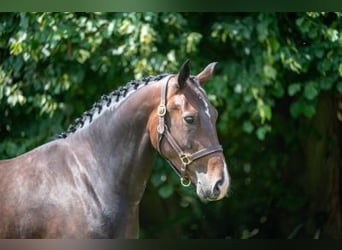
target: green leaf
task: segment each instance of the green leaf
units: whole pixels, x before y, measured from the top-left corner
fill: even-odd
[[[266,77],[271,79],[275,79],[277,75],[277,71],[271,66],[270,65],[266,65],[263,67],[263,71]]]
[[[335,29],[329,28],[326,32],[327,37],[329,38],[331,42],[335,42],[338,41],[339,37],[339,32]]]
[[[8,141],[9,142],[5,143],[5,150],[8,156],[9,155],[17,155],[18,149],[19,147],[15,143]]]
[[[324,54],[324,50],[320,49],[316,49],[313,53],[314,53],[316,57],[320,59],[323,58]]]
[[[161,197],[165,199],[169,198],[173,193],[174,191],[174,189],[172,185],[164,185],[160,187],[158,191],[158,192],[160,196]]]
[[[83,64],[90,56],[90,52],[84,49],[80,49],[78,52],[78,57],[76,58],[79,63]]]
[[[301,87],[302,86],[298,83],[293,83],[295,84],[290,84],[288,87],[288,92],[289,96],[293,96],[300,91]]]
[[[267,38],[268,34],[268,28],[266,23],[262,22],[261,22],[257,24],[258,37],[259,41],[263,41]]]
[[[257,138],[260,140],[264,140],[266,136],[267,133],[271,131],[271,127],[269,125],[265,125],[263,126],[258,128],[256,131]]]
[[[291,58],[293,57],[289,58],[288,63],[291,70],[299,74],[300,73],[302,69],[302,65],[297,61],[293,58]]]
[[[322,74],[326,74],[331,68],[332,67],[332,63],[330,59],[328,58],[326,58],[319,62],[317,66],[320,73],[321,72]]]
[[[301,17],[297,19],[296,20],[296,25],[298,26],[302,26],[302,24],[303,24],[305,19],[303,18],[305,17]]]
[[[302,99],[298,101],[291,104],[290,109],[291,116],[294,118],[298,118],[302,113],[305,117],[310,118],[316,113],[316,109],[314,103],[306,101],[304,100],[306,99]]]
[[[259,109],[260,115],[262,119],[263,123],[266,120],[271,120],[272,116],[272,111],[270,106],[266,104],[264,104],[259,107]]]
[[[272,93],[275,97],[280,98],[284,96],[284,92],[285,92],[283,88],[279,87],[278,87],[274,89],[273,89]]]
[[[254,129],[254,128],[253,124],[249,121],[245,121],[243,124],[243,130],[246,132],[250,134]]]
[[[340,77],[342,77],[342,63],[340,63],[339,66],[338,70],[339,72]]]
[[[269,37],[270,44],[273,51],[277,51],[279,49],[280,45],[277,39],[278,38],[272,37],[270,39]]]
[[[304,91],[304,96],[309,100],[313,100],[319,93],[316,86],[317,86],[317,83],[313,82],[309,82],[305,84]]]
[[[312,104],[307,104],[303,105],[303,113],[307,118],[311,118],[316,112],[315,106]]]
[[[156,187],[157,187],[163,183],[162,178],[161,178],[159,173],[157,174],[153,173],[151,176],[150,180],[152,184]]]
[[[319,81],[319,87],[323,90],[330,90],[334,84],[335,83],[335,79],[332,79],[328,77],[324,77],[326,78],[321,78]]]

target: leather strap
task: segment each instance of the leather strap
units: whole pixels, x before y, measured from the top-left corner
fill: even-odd
[[[165,79],[161,84],[161,97],[160,104],[159,104],[157,112],[159,117],[159,123],[157,128],[158,136],[157,150],[161,153],[161,148],[160,148],[162,137],[166,130],[165,118],[167,111],[167,106],[166,108],[167,102],[166,104],[167,95],[167,91],[168,83],[172,76],[174,76],[175,75],[170,75],[165,78]]]

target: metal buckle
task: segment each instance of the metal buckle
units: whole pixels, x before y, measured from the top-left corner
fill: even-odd
[[[166,113],[166,106],[162,104],[161,103],[158,107],[158,111],[156,112],[158,112],[158,116],[160,117],[164,117]]]
[[[164,134],[165,130],[165,126],[163,126],[159,124],[157,127],[157,132],[160,134]]]
[[[191,180],[188,178],[181,177],[180,179],[182,186],[187,187],[189,187],[191,184]],[[187,183],[186,181],[187,179]]]
[[[192,160],[190,159],[188,154],[183,154],[179,156],[181,161],[183,165],[183,166],[187,166],[187,165],[191,164]]]

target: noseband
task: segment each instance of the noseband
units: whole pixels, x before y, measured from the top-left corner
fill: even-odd
[[[170,160],[166,159],[174,170],[180,177],[181,184],[186,187],[191,186],[191,180],[186,174],[187,167],[194,161],[205,156],[218,152],[222,152],[223,150],[221,145],[213,145],[206,148],[201,149],[197,152],[191,153],[184,152],[171,134],[167,126],[165,118],[166,117],[167,109],[166,105],[167,99],[167,87],[169,81],[173,75],[169,75],[163,82],[161,88],[161,100],[157,110],[159,118],[159,123],[157,128],[158,136],[158,140],[157,149],[162,155],[161,148],[161,142],[164,136],[168,142],[175,152],[177,153],[182,165],[180,171]]]

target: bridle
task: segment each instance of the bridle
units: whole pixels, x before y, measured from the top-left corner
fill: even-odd
[[[157,149],[161,155],[163,155],[161,151],[161,143],[164,136],[168,142],[175,152],[177,153],[182,165],[180,171],[170,160],[166,159],[170,165],[180,177],[181,184],[185,187],[191,186],[191,180],[186,174],[187,167],[194,161],[205,156],[218,152],[222,152],[223,150],[221,145],[212,145],[206,148],[201,149],[197,152],[191,153],[184,152],[171,134],[166,123],[165,119],[167,112],[167,106],[166,108],[167,100],[167,87],[169,81],[173,75],[168,75],[162,83],[161,90],[161,100],[157,111],[159,118],[159,123],[157,129],[158,134],[158,138]]]

